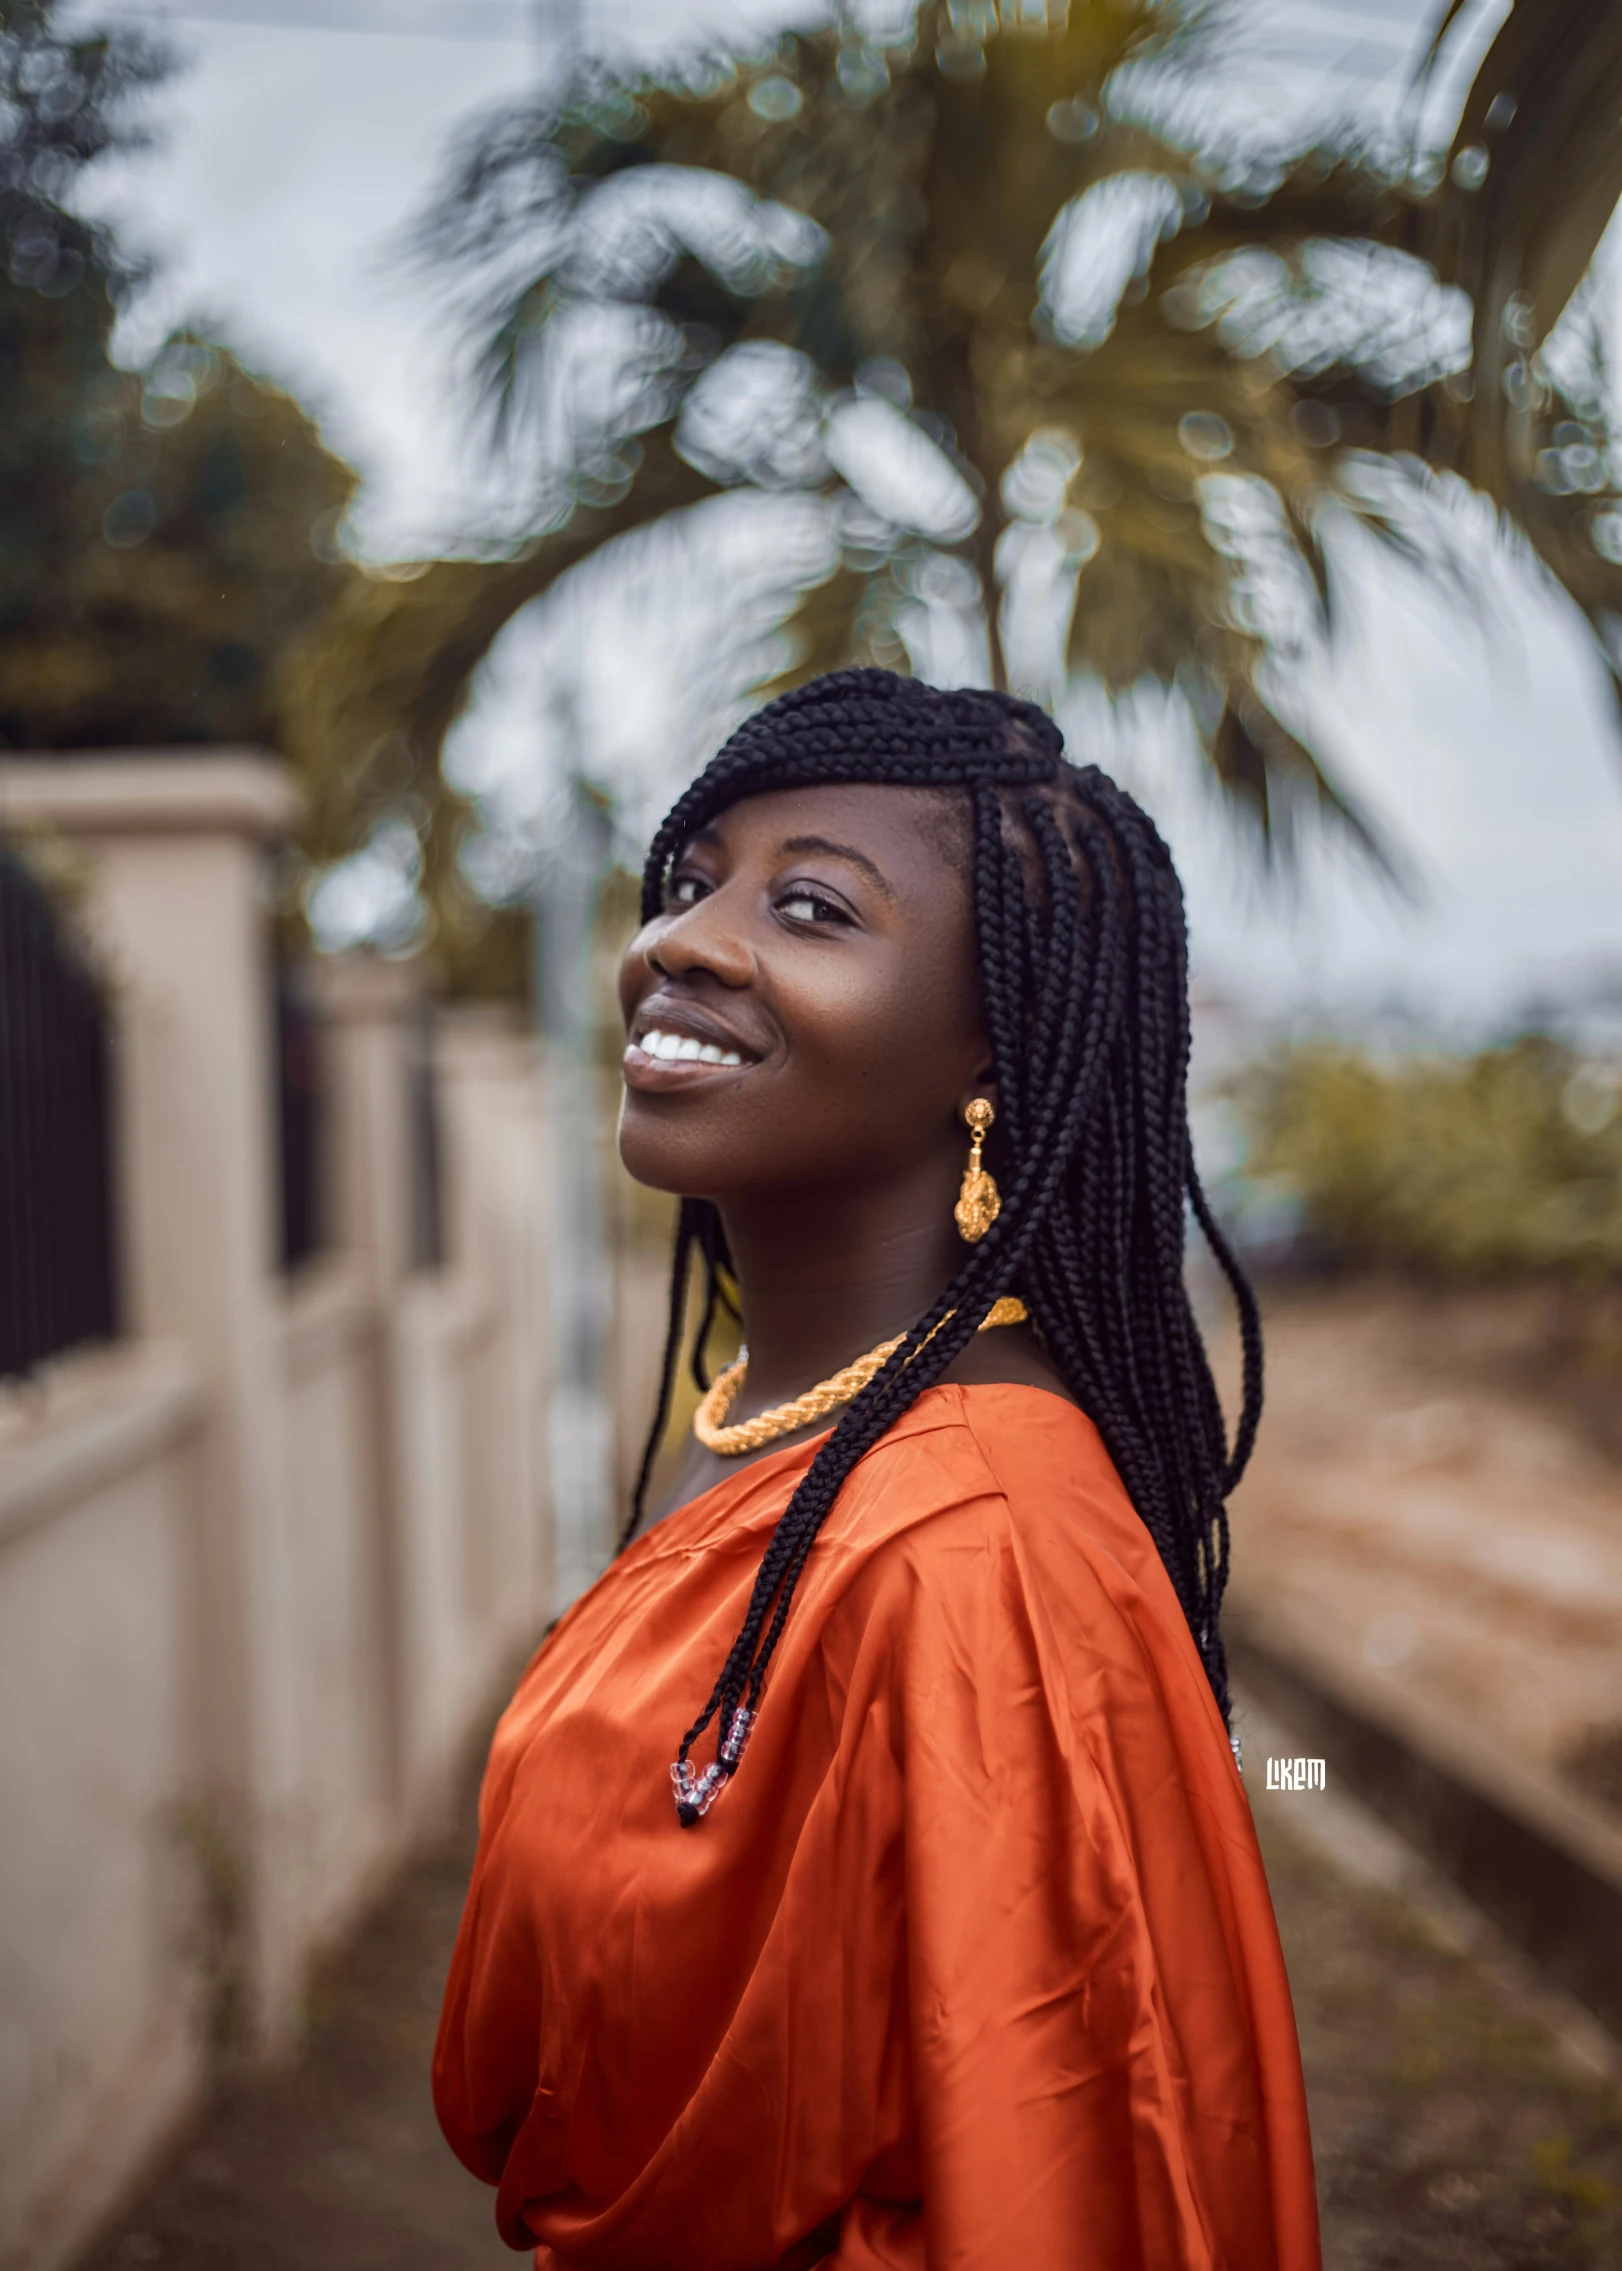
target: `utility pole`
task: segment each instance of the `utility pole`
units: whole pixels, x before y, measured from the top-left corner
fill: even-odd
[[[566,677],[557,689],[555,712],[563,753],[563,808],[556,833],[537,865],[532,894],[536,1013],[545,1055],[547,1138],[541,1167],[550,1185],[552,1374],[548,1419],[555,1548],[553,1613],[560,1613],[606,1566],[614,1535],[613,1407],[609,1365],[613,1312],[614,1246],[605,1228],[602,1181],[608,1136],[594,1047],[593,951],[597,895],[609,848],[609,821],[587,787],[576,685]],[[572,72],[581,32],[577,0],[532,0],[538,74],[561,81]]]
[[[542,1169],[550,1186],[550,1287],[552,1379],[548,1413],[555,1548],[555,1612],[560,1613],[601,1572],[611,1551],[614,1527],[613,1412],[609,1364],[613,1311],[614,1248],[606,1229],[603,1184],[609,1133],[596,1050],[592,962],[598,889],[610,842],[608,818],[586,787],[579,761],[572,688],[561,703],[568,738],[564,812],[537,879],[533,906],[537,1010],[545,1054],[546,1130]]]
[[[582,0],[531,0],[531,26],[540,75],[544,75],[550,70],[565,77],[581,51],[583,32]]]

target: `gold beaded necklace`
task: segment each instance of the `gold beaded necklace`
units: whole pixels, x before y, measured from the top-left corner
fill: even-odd
[[[889,1339],[800,1396],[735,1425],[727,1425],[727,1416],[742,1388],[747,1374],[747,1353],[717,1375],[694,1416],[693,1431],[703,1447],[726,1458],[757,1449],[822,1418],[859,1394],[906,1339],[905,1333]],[[1018,1296],[1004,1296],[995,1303],[979,1327],[980,1331],[1025,1321],[1029,1312]]]

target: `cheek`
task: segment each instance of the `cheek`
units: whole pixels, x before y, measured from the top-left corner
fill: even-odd
[[[875,948],[870,954],[826,957],[770,973],[771,1010],[786,1043],[782,1055],[727,1086],[684,1098],[625,1091],[619,1131],[620,1157],[631,1176],[651,1187],[690,1196],[716,1197],[779,1183],[819,1183],[907,1168],[936,1152],[957,1156],[957,1106],[981,1050],[972,960],[957,940],[942,939],[934,949]]]
[[[818,985],[784,998],[781,1018],[792,1039],[792,1071],[835,1092],[887,1095],[914,1081],[903,1082],[930,1053],[929,1019],[918,988],[905,985],[906,973],[884,963],[850,963],[832,968]]]
[[[782,1003],[782,1023],[793,1039],[784,1085],[783,1107],[803,1120],[805,1138],[833,1127],[854,1152],[860,1146],[870,1162],[905,1163],[944,1140],[976,1053],[977,1020],[951,953],[944,949],[938,956],[879,956],[838,965]]]

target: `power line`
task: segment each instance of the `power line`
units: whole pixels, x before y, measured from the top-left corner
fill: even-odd
[[[85,8],[86,18],[139,17],[155,23],[201,23],[294,31],[312,30],[532,46],[536,19],[526,0],[387,0],[387,6],[368,5],[366,0],[113,0]]]

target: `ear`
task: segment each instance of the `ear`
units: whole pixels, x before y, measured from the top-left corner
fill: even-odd
[[[966,1093],[965,1102],[972,1095],[983,1095],[996,1105],[998,1094],[993,1059],[989,1043],[982,1040],[972,1076],[974,1086]]]

